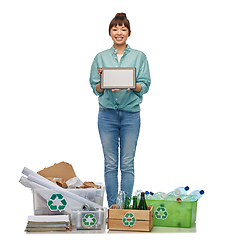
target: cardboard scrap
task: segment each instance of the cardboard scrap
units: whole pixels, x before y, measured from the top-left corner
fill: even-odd
[[[82,186],[79,187],[82,188],[94,188],[101,189],[101,185],[98,185],[93,182],[84,182]]]
[[[36,172],[40,175],[55,183],[61,187],[63,188],[67,188],[68,186],[67,181],[76,177],[75,171],[74,170],[71,164],[65,162],[61,162],[56,164],[56,163],[52,166],[43,169],[43,170]],[[94,188],[101,189],[101,185],[98,185],[93,182],[84,182],[82,186],[79,187],[82,188]]]
[[[61,178],[67,181],[72,178],[75,177],[76,177],[76,175],[72,166],[72,165],[65,162],[61,162],[59,163],[54,165],[37,172],[40,175],[46,178]]]

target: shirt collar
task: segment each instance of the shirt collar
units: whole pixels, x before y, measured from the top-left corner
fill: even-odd
[[[131,47],[127,44],[127,48],[124,50],[124,54],[126,54],[130,52],[131,51]],[[114,47],[114,44],[110,49],[112,53],[112,55],[117,53],[117,51]]]

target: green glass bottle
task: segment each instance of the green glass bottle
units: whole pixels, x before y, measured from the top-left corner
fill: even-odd
[[[145,193],[143,192],[141,192],[141,196],[139,204],[139,210],[147,210],[147,206],[145,198]]]
[[[125,202],[124,209],[130,209],[130,201],[129,197],[125,197]]]
[[[138,210],[137,201],[137,196],[133,196],[133,202],[132,209],[134,210]]]

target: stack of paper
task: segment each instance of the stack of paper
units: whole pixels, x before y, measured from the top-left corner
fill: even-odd
[[[71,230],[71,226],[70,222],[69,215],[40,215],[38,216],[29,216],[28,218],[28,222],[25,231],[30,232],[37,232],[56,231],[66,231]]]

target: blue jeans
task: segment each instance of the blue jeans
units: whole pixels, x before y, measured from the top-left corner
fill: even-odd
[[[99,109],[98,122],[98,127],[103,149],[104,157],[104,174],[107,197],[109,208],[112,204],[116,204],[116,200],[118,195],[118,162],[119,149],[120,151],[120,159],[121,181],[121,190],[125,192],[126,196],[131,197],[133,188],[134,180],[134,159],[140,127],[140,112],[129,112],[120,110],[108,109]]]

